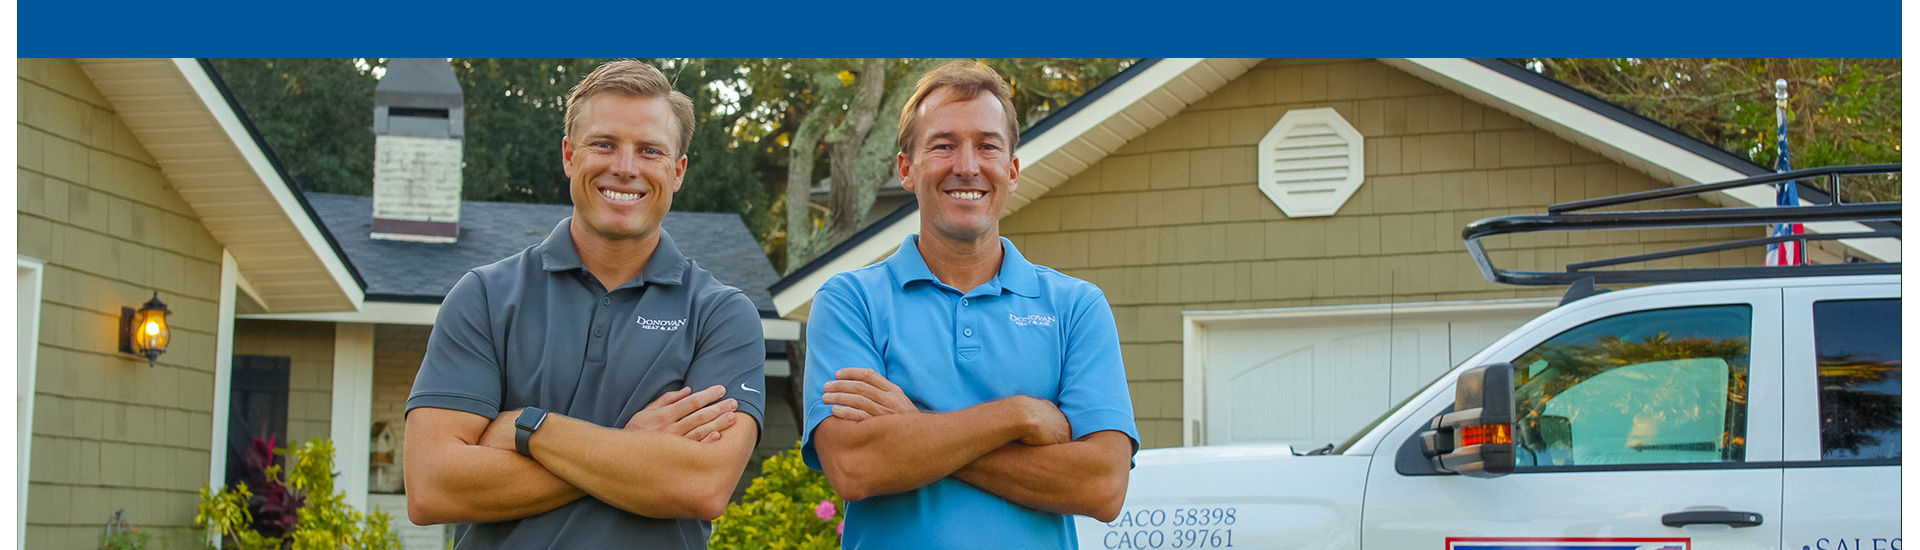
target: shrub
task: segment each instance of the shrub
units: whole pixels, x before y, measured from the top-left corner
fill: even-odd
[[[206,529],[211,537],[225,537],[233,546],[243,549],[392,549],[399,548],[398,535],[391,529],[389,517],[383,513],[363,514],[344,503],[344,495],[333,490],[333,448],[325,438],[316,438],[297,448],[276,449],[270,452],[287,456],[290,467],[282,477],[282,467],[259,455],[258,448],[272,449],[272,440],[263,443],[257,440],[247,459],[248,473],[246,477],[266,490],[256,497],[245,480],[230,488],[216,491],[210,486],[201,491],[201,502],[194,520],[196,526]],[[294,520],[286,526],[289,515]]]
[[[762,464],[762,475],[752,481],[740,502],[729,504],[724,514],[715,521],[710,545],[715,548],[735,548],[745,550],[829,550],[840,548],[840,532],[844,518],[844,502],[834,494],[824,475],[809,468],[802,462],[797,444],[794,448],[767,458]]]

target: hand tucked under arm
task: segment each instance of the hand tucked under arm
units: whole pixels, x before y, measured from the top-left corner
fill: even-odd
[[[527,441],[535,457],[548,471],[614,507],[647,517],[715,519],[726,511],[727,500],[753,452],[753,443],[758,437],[759,425],[749,416],[733,422],[716,442],[699,442],[661,432],[604,428],[579,419],[549,414],[545,425]]]
[[[954,473],[955,478],[1022,506],[1064,514],[1086,515],[1104,522],[1117,518],[1124,502],[1133,445],[1129,437],[1121,432],[1107,430],[1093,433],[1071,442],[1051,445],[1035,446],[1013,443],[980,457]]]
[[[492,432],[487,418],[467,412],[421,407],[407,414],[404,447],[404,470],[409,518],[414,524],[473,523],[518,519],[551,510],[581,497],[586,493],[512,450],[512,431],[506,432],[506,450],[482,443]],[[511,419],[505,425],[511,429]]]
[[[1065,440],[1068,436],[1064,419],[1049,403],[1020,395],[947,413],[924,413],[911,405],[899,388],[869,369],[844,369],[826,386],[823,401],[834,406],[834,417],[824,419],[814,431],[813,440],[828,479],[843,499],[856,500],[919,488],[947,476],[978,457],[1016,440],[1039,444]]]

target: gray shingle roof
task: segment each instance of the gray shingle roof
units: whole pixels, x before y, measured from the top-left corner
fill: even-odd
[[[458,243],[438,244],[375,240],[370,238],[372,197],[308,192],[304,196],[365,281],[369,300],[438,302],[467,270],[508,256],[542,241],[560,220],[572,214],[570,205],[559,205],[463,201]],[[671,211],[662,224],[686,257],[692,258],[722,282],[743,290],[762,313],[775,311],[767,287],[779,278],[747,227],[736,214]]]

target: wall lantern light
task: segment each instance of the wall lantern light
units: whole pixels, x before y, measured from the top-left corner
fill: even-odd
[[[167,325],[166,316],[170,312],[165,303],[159,299],[156,292],[153,298],[136,310],[126,307],[122,307],[119,350],[125,352],[146,357],[151,368],[156,358],[165,352],[170,340],[170,331]]]

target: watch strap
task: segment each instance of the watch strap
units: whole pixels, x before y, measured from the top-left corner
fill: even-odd
[[[518,453],[528,458],[532,458],[529,441],[532,434],[540,428],[547,416],[547,411],[536,407],[527,407],[515,421],[515,448]]]

